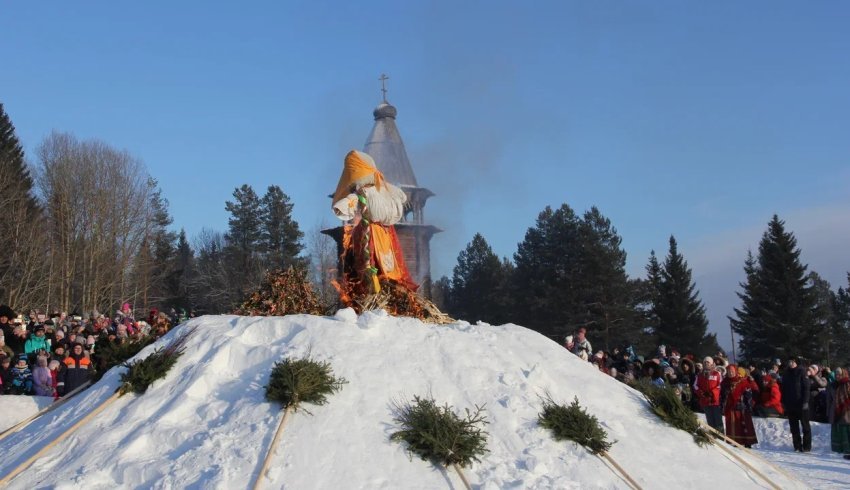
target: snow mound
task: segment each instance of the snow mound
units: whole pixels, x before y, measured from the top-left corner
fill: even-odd
[[[572,443],[558,442],[536,424],[541,395],[549,393],[555,401],[569,403],[575,396],[603,425],[615,443],[609,454],[645,488],[768,488],[767,484],[735,463],[716,447],[699,448],[689,434],[667,427],[652,414],[640,394],[594,369],[540,334],[516,325],[493,326],[460,322],[442,327],[378,312],[358,316],[344,309],[332,317],[307,316],[269,317],[209,316],[191,320],[139,354],[142,358],[190,327],[198,327],[176,367],[143,395],[125,395],[14,479],[9,488],[109,489],[118,488],[247,488],[254,483],[282,412],[279,407],[264,400],[264,388],[273,364],[286,356],[302,357],[309,352],[314,359],[328,361],[348,383],[323,406],[307,406],[312,415],[298,411],[289,421],[262,488],[336,488],[403,489],[462,488],[459,477],[407,453],[402,445],[388,440],[394,430],[392,403],[427,394],[458,409],[486,405],[489,454],[466,471],[472,486],[481,489],[549,489],[626,488],[626,484],[598,458]],[[0,475],[5,475],[105,400],[119,387],[122,368],[115,368],[89,390],[1,442]],[[805,488],[749,455],[748,460],[784,488]]]

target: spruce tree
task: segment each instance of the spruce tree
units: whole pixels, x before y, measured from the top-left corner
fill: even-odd
[[[33,192],[33,181],[26,163],[23,148],[15,133],[15,128],[2,103],[0,103],[0,207],[2,214],[0,221],[0,235],[2,242],[0,249],[0,303],[10,304],[21,303],[21,305],[44,301],[38,295],[40,287],[47,276],[44,255],[45,243],[42,236],[41,223],[42,213]]]
[[[231,277],[232,294],[239,301],[262,280],[263,266],[261,259],[261,254],[263,250],[263,215],[260,199],[250,185],[245,184],[233,191],[234,202],[226,201],[225,209],[232,214],[228,221],[229,229],[225,236],[226,246],[227,269]]]
[[[579,254],[579,219],[569,205],[565,204],[555,210],[547,206],[538,216],[535,226],[528,229],[514,256],[516,267],[513,292],[517,302],[518,323],[555,338],[562,338],[566,333],[570,333],[584,320],[578,317],[582,310],[577,304],[577,285],[572,279],[578,275],[580,259]]]
[[[719,349],[715,334],[706,334],[708,323],[704,307],[692,279],[692,273],[683,256],[678,250],[676,239],[671,235],[669,242],[669,251],[660,270],[660,277],[654,278],[650,275],[650,282],[660,280],[657,284],[657,295],[653,313],[657,321],[655,333],[659,343],[676,347],[681,350],[701,356],[716,353]],[[656,273],[651,261],[647,268],[650,273]],[[650,260],[655,259],[653,254]]]
[[[839,365],[846,366],[850,365],[850,349],[846,346],[850,346],[850,272],[847,276],[848,284],[846,288],[841,287],[833,295],[834,319],[833,330],[829,336],[828,351],[828,365]]]
[[[609,219],[602,214],[596,206],[585,212],[579,224],[580,246],[580,268],[576,277],[579,307],[583,309],[583,322],[590,326],[589,337],[598,346],[608,351],[617,345],[626,344],[638,345],[642,343],[644,326],[642,317],[637,310],[637,296],[625,271],[626,253],[622,248],[622,239]]]
[[[744,358],[751,360],[785,358],[797,355],[812,359],[818,359],[823,351],[819,336],[824,333],[821,324],[816,315],[817,298],[807,273],[807,266],[800,262],[800,251],[793,233],[786,231],[784,222],[774,215],[760,241],[757,259],[748,259],[744,266],[748,281],[741,284],[743,291],[737,294],[742,302],[741,307],[735,309],[735,318],[729,317],[733,330],[742,336],[739,343]]]
[[[450,312],[456,317],[473,322],[480,320],[496,324],[505,322],[509,309],[509,295],[507,291],[511,264],[500,260],[480,233],[476,233],[473,239],[459,255],[453,273],[451,284],[451,296]]]
[[[274,269],[285,269],[291,266],[300,266],[305,265],[297,258],[304,247],[302,243],[304,233],[300,231],[298,223],[292,218],[293,205],[287,195],[276,184],[268,187],[267,193],[263,197],[261,201],[262,223],[262,240],[268,267]]]
[[[605,350],[622,343],[640,344],[645,337],[643,319],[638,310],[639,294],[625,272],[626,253],[621,248],[621,239],[609,220],[595,207],[579,218],[566,203],[558,209],[553,211],[549,206],[539,215],[535,226],[528,230],[514,257],[516,268],[511,280],[513,293],[517,303],[516,321],[560,341],[565,334],[572,333],[579,325],[586,325],[591,342]]]
[[[194,277],[194,252],[188,242],[186,235],[185,230],[181,229],[178,235],[177,242],[174,253],[168,265],[168,274],[165,281],[166,302],[168,306],[190,310],[193,306],[190,299],[191,289],[191,284]]]

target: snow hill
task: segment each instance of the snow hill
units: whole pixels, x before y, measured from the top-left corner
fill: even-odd
[[[125,395],[17,477],[8,488],[111,489],[117,488],[192,489],[238,489],[252,486],[282,412],[264,399],[264,388],[273,364],[286,356],[302,356],[311,351],[313,359],[330,361],[335,373],[349,381],[325,406],[307,406],[312,416],[299,411],[290,419],[262,488],[322,489],[424,489],[463,488],[459,477],[407,453],[402,445],[388,440],[393,431],[392,402],[427,394],[460,410],[486,404],[490,453],[466,471],[473,489],[551,489],[626,488],[626,484],[598,458],[572,443],[556,442],[536,422],[541,395],[547,392],[558,402],[569,403],[574,397],[601,421],[615,443],[609,454],[645,488],[770,488],[714,447],[699,448],[689,434],[670,428],[657,419],[637,392],[595,370],[545,337],[517,325],[494,326],[461,322],[443,327],[371,312],[358,317],[350,308],[328,318],[303,315],[283,317],[209,316],[195,319],[174,330],[158,344],[165,344],[188,327],[198,327],[183,356],[166,378],[153,384],[145,395]],[[0,442],[0,475],[8,473],[117,390],[121,368],[115,368],[89,390]],[[747,459],[784,489],[806,488],[751,456]],[[147,356],[157,345],[146,348],[139,356]]]

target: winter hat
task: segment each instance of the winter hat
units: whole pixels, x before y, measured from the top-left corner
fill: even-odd
[[[569,335],[565,337],[565,343],[569,344],[572,343],[573,343],[573,336],[571,335]]]
[[[810,367],[814,370],[815,374],[818,374],[820,370],[818,366],[819,365],[813,364]]]
[[[60,362],[57,360],[51,360],[48,365],[48,368],[51,370],[55,370],[59,368]]]
[[[25,354],[19,354],[17,361],[18,363],[23,362],[28,363],[28,356]]]
[[[64,338],[65,336],[65,332],[62,330],[60,329],[55,332],[55,336],[57,339]]]
[[[748,374],[746,368],[742,367],[738,367],[738,376],[744,378],[742,377],[746,377]]]
[[[131,307],[129,303],[124,303],[122,306],[122,311],[127,311],[131,309]]]

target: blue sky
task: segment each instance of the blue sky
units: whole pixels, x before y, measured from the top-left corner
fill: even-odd
[[[108,142],[141,158],[168,198],[176,224],[193,236],[203,227],[224,230],[228,224],[224,204],[235,187],[248,182],[260,193],[270,184],[279,184],[295,203],[295,216],[304,230],[333,221],[326,196],[334,187],[345,151],[362,147],[372,125],[371,111],[380,99],[378,75],[390,75],[388,99],[399,109],[398,123],[420,184],[437,193],[426,206],[426,218],[447,231],[433,238],[433,275],[450,274],[458,253],[480,231],[500,255],[511,256],[542,208],[567,203],[579,211],[596,204],[623,235],[630,274],[641,274],[651,248],[665,254],[670,233],[677,237],[707,306],[712,329],[728,342],[728,321],[747,248],[755,247],[772,214],[777,212],[797,234],[805,261],[837,287],[850,269],[850,54],[850,4],[843,2],[576,2],[50,2],[1,1],[0,6],[0,96],[31,158],[40,141],[54,129]]]

